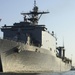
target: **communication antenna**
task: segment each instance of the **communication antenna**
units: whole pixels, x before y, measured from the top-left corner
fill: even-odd
[[[63,40],[63,47],[65,47],[64,44],[64,37]]]
[[[3,19],[0,19],[0,23],[1,21]],[[1,29],[1,28],[0,27],[0,29]]]
[[[36,5],[36,0],[34,0],[34,8]]]
[[[0,21],[2,20],[1,18]]]

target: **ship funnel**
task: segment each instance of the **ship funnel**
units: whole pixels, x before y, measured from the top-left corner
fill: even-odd
[[[65,56],[65,51],[64,47],[59,47],[57,48],[59,52],[59,56],[57,57],[64,58]]]

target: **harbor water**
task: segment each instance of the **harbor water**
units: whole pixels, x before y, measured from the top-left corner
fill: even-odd
[[[75,75],[75,71],[67,71],[69,72],[57,73],[53,73],[49,75]]]

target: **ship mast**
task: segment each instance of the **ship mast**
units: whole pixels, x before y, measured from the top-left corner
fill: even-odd
[[[22,13],[20,14],[24,16],[24,22],[27,22],[28,21],[34,25],[38,25],[38,22],[42,15],[42,14],[46,14],[50,12],[46,12],[42,11],[44,12],[39,12],[38,10],[38,6],[36,6],[36,0],[34,0],[34,5],[33,10],[28,13]]]

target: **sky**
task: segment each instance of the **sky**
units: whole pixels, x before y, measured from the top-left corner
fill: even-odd
[[[75,32],[74,34],[75,30],[75,0],[36,0],[37,2],[37,6],[39,7],[39,11],[48,11],[51,13],[42,16],[39,22],[39,24],[45,24],[48,29],[50,32],[54,31],[57,38],[58,39],[57,42],[59,46],[63,46],[63,41],[64,43],[64,44],[66,51],[66,56],[70,58],[71,59],[73,59],[73,65],[75,65],[75,59],[74,61],[75,53]],[[24,12],[28,12],[29,11],[33,8],[34,4],[34,0],[0,0],[0,17],[2,20],[0,23],[0,27],[4,25],[4,24],[9,25],[13,25],[13,23],[23,21],[23,17],[20,13]],[[2,33],[0,30],[0,37],[2,37]]]

